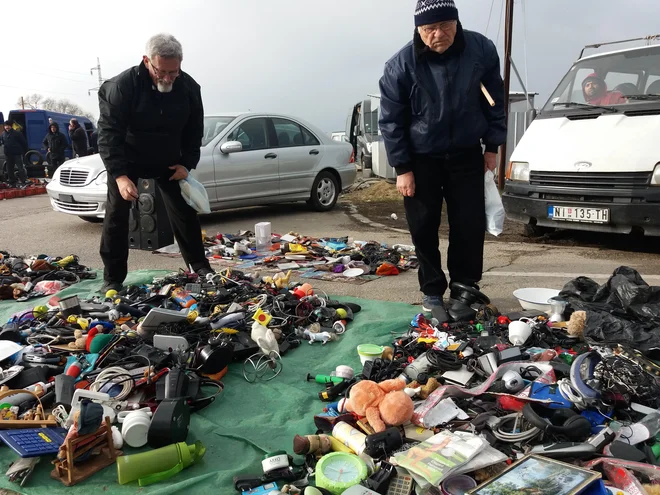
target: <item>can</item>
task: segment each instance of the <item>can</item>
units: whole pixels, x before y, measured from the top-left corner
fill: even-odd
[[[343,443],[347,447],[349,448],[358,455],[361,455],[365,449],[366,435],[348,424],[349,423],[339,421],[334,427],[332,432],[332,436]]]

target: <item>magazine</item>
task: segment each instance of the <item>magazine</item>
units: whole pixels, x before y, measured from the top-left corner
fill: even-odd
[[[448,476],[466,464],[478,454],[484,447],[485,441],[472,433],[443,431],[407,451],[394,456],[396,463],[402,467],[423,478],[432,485],[437,485]]]

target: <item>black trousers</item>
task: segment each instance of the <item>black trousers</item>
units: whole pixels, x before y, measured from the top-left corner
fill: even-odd
[[[16,168],[18,171],[18,177],[21,182],[26,182],[27,178],[27,173],[25,167],[23,163],[23,155],[6,155],[7,175],[7,181],[11,184],[16,184]]]
[[[467,284],[476,284],[481,279],[483,270],[483,248],[485,236],[484,161],[480,147],[469,151],[443,158],[417,156],[413,168],[416,189],[414,197],[404,197],[404,204],[410,231],[420,265],[418,274],[421,291],[426,295],[442,297],[449,286],[442,268],[439,247],[439,231],[443,200],[446,202],[449,225],[449,244],[447,261],[451,281]]]
[[[108,188],[106,210],[101,241],[100,254],[104,264],[104,281],[109,282],[123,283],[127,275],[129,250],[128,237],[128,230],[129,212],[132,205],[132,201],[125,201],[120,194],[116,180],[108,173]],[[190,264],[195,271],[204,268],[210,269],[210,265],[205,255],[200,224],[196,211],[186,203],[182,196],[178,181],[170,181],[169,177],[156,179],[159,188],[162,194],[164,203],[170,222],[174,236],[178,244],[187,268]],[[137,184],[137,177],[128,177]]]

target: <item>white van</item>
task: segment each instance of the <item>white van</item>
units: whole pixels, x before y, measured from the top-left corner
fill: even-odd
[[[526,224],[530,234],[541,234],[553,228],[619,233],[641,232],[650,236],[660,236],[660,46],[655,45],[616,51],[580,58],[568,72],[514,150],[507,168],[503,202],[509,218]]]

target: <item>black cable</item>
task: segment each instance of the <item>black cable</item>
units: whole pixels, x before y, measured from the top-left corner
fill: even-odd
[[[443,350],[439,350],[432,348],[427,351],[426,355],[429,362],[433,367],[441,371],[456,371],[462,368],[462,361],[458,358],[457,354]]]

